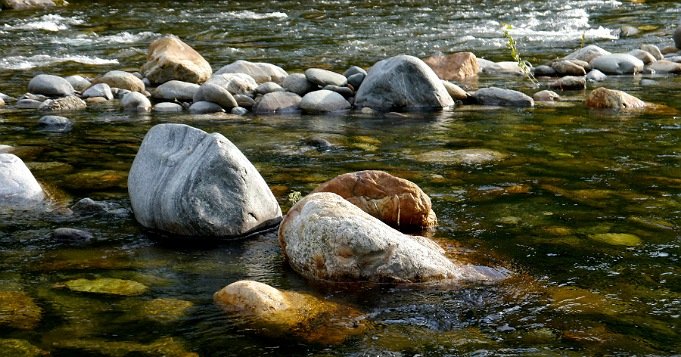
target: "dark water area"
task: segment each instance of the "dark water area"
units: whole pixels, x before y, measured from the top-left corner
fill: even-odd
[[[72,132],[60,134],[38,130],[39,112],[0,107],[0,145],[10,145],[57,202],[45,212],[0,211],[0,303],[0,355],[7,355],[16,339],[57,356],[182,355],[191,351],[203,356],[270,355],[353,356],[673,355],[681,352],[681,200],[681,78],[674,76],[612,76],[597,85],[623,90],[659,107],[634,113],[589,110],[582,104],[587,91],[562,91],[563,102],[526,109],[463,105],[440,113],[409,113],[404,117],[367,115],[357,112],[334,116],[255,116],[124,113],[117,104],[103,104],[67,115],[75,123]],[[504,22],[511,24],[522,55],[536,65],[579,49],[581,38],[614,52],[625,52],[646,43],[667,47],[681,14],[681,3],[668,1],[408,1],[215,2],[73,1],[67,7],[35,12],[0,12],[0,92],[14,96],[24,94],[29,79],[39,73],[96,76],[113,69],[140,70],[149,43],[164,34],[176,34],[201,53],[217,69],[238,59],[275,63],[292,73],[314,66],[342,72],[350,65],[370,66],[377,60],[402,53],[423,57],[439,52],[471,51],[488,60],[511,60],[502,35]],[[131,213],[127,190],[127,174],[144,135],[154,124],[183,123],[211,132],[219,132],[235,143],[259,170],[286,213],[289,192],[309,193],[319,184],[345,172],[376,168],[416,182],[431,198],[440,225],[428,235],[447,247],[453,259],[512,270],[514,276],[497,284],[467,284],[446,288],[389,286],[360,289],[312,285],[290,269],[282,259],[275,231],[233,242],[196,242],[166,243],[139,227]],[[337,345],[314,344],[288,337],[265,337],[214,306],[212,294],[226,285],[241,279],[253,279],[281,289],[306,292],[360,309],[372,326],[367,332]],[[73,292],[63,288],[63,282],[84,278],[116,278],[144,283],[150,289],[140,296],[120,297]],[[502,153],[505,159],[485,165],[464,165],[453,159],[454,150],[482,148]],[[535,90],[519,77],[480,77],[469,89],[497,85],[532,94]],[[50,232],[59,227],[81,228],[94,234],[89,242],[66,242],[53,239]],[[85,196],[108,204],[108,212],[79,215],[66,210]],[[333,148],[322,152],[304,143],[311,137],[327,139]],[[642,29],[637,36],[621,37],[622,24]],[[17,293],[32,300],[32,304],[13,297]]]

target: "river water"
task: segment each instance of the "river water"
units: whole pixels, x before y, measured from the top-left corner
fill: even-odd
[[[38,112],[0,108],[0,144],[11,145],[59,204],[48,213],[4,212],[0,213],[0,299],[15,291],[32,299],[42,312],[37,322],[20,324],[0,313],[0,352],[17,338],[53,355],[178,355],[188,351],[203,355],[477,355],[669,355],[681,352],[681,119],[681,79],[673,76],[633,77],[614,77],[599,85],[621,89],[661,107],[631,114],[587,110],[583,107],[584,92],[563,92],[564,103],[524,110],[465,106],[435,114],[412,113],[403,118],[366,116],[358,113],[334,116],[131,115],[110,104],[67,115],[76,125],[67,135],[37,130]],[[509,23],[522,56],[536,64],[575,51],[583,40],[613,51],[626,51],[647,43],[668,47],[681,12],[681,3],[669,1],[392,1],[226,2],[73,1],[68,7],[35,12],[0,12],[0,92],[16,96],[24,93],[29,79],[40,73],[95,76],[112,69],[139,70],[150,42],[163,34],[176,34],[200,52],[216,69],[237,59],[272,62],[293,73],[313,66],[342,71],[350,65],[369,66],[378,60],[401,53],[420,56],[466,50],[491,60],[510,60],[502,34],[502,24]],[[126,185],[127,173],[143,137],[151,125],[176,121],[221,134],[233,141],[258,168],[286,212],[290,191],[308,192],[338,174],[365,169],[382,169],[415,182],[430,195],[441,225],[427,234],[450,248],[455,259],[510,269],[514,277],[497,284],[472,284],[446,289],[381,287],[357,291],[310,284],[285,266],[272,231],[247,240],[212,244],[159,242],[141,229],[130,214]],[[280,288],[307,292],[356,307],[366,314],[371,329],[338,345],[315,344],[286,337],[264,337],[213,306],[212,293],[239,279],[254,279]],[[151,288],[144,295],[124,298],[69,292],[62,283],[79,278],[118,278],[140,282]],[[464,165],[451,160],[453,150],[482,147],[504,153],[506,159],[490,165]],[[71,216],[63,210],[86,196],[113,206],[111,213]],[[49,234],[58,227],[84,228],[95,236],[90,242],[56,242]],[[534,92],[519,77],[480,77],[470,88],[494,85]],[[323,138],[334,144],[331,150],[319,151],[304,144],[311,137]],[[624,24],[639,29],[640,34],[625,38],[620,30]]]

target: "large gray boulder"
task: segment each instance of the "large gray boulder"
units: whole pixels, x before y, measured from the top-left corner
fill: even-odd
[[[219,133],[209,134],[201,130],[182,124],[160,124],[151,128],[145,137],[132,165],[128,179],[128,187],[132,208],[137,221],[145,227],[181,236],[208,237],[237,237],[272,226],[281,220],[281,211],[276,199],[256,169],[234,144]]]
[[[313,92],[307,93],[302,99],[300,103],[300,108],[307,113],[319,113],[336,112],[350,109],[351,105],[342,95],[336,92],[328,90],[319,90]]]
[[[40,74],[31,79],[28,85],[28,91],[33,94],[40,94],[53,97],[62,97],[76,94],[73,87],[66,79],[58,76],[46,74]]]
[[[267,82],[274,82],[280,85],[288,75],[288,73],[280,67],[269,63],[256,63],[243,60],[237,60],[237,61],[222,67],[215,74],[236,73],[242,73],[247,74],[250,76],[259,84]]]
[[[272,92],[263,96],[256,104],[253,108],[253,111],[257,114],[291,114],[300,112],[300,105],[302,98],[295,93],[287,92]]]
[[[637,58],[629,54],[617,53],[619,54],[614,54],[604,55],[593,59],[590,63],[593,69],[597,69],[606,74],[622,75],[623,74],[633,74],[641,72],[644,67],[644,62]]]
[[[435,281],[488,280],[495,279],[495,275],[486,273],[478,267],[456,264],[447,258],[443,249],[434,242],[425,237],[405,235],[370,215],[335,193],[324,192],[310,194],[294,206],[286,216],[279,229],[279,240],[284,256],[293,269],[306,278],[317,281],[414,283]]]
[[[400,55],[377,62],[371,69],[356,94],[355,103],[357,107],[369,107],[373,109],[384,111],[424,110],[437,110],[454,105],[453,100],[440,80],[430,67],[421,60],[415,57],[406,55]]]
[[[495,87],[481,88],[473,94],[473,98],[478,104],[492,106],[528,107],[534,106],[534,100],[527,95],[521,92],[513,90]]]
[[[170,80],[160,85],[152,91],[152,97],[156,99],[162,99],[162,100],[191,102],[200,87],[198,84],[174,80]]]
[[[28,168],[20,158],[13,154],[5,153],[0,153],[0,207],[19,208],[24,208],[38,203],[44,200],[45,194],[42,188]]]

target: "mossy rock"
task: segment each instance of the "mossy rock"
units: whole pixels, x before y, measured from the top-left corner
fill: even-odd
[[[29,342],[25,340],[17,339],[0,339],[0,356],[23,357],[28,357],[49,356],[49,353],[33,345]]]
[[[159,298],[142,302],[136,311],[137,315],[141,318],[150,320],[161,323],[169,323],[179,320],[186,315],[189,309],[195,305],[192,302],[184,300],[168,298]]]
[[[420,162],[433,163],[438,163],[448,165],[483,165],[495,163],[506,159],[508,155],[494,150],[478,148],[469,148],[471,149],[449,150],[436,150],[427,152],[412,156],[413,159]]]
[[[31,297],[24,293],[16,291],[0,291],[0,326],[7,326],[13,328],[28,330],[35,328],[41,320],[42,310],[34,301]]]
[[[64,283],[65,287],[73,291],[100,294],[124,296],[135,296],[143,294],[148,290],[148,287],[135,281],[109,278],[98,278],[93,280],[87,279],[77,279],[68,281]]]
[[[614,316],[625,311],[627,307],[620,302],[610,299],[604,296],[585,289],[574,287],[554,287],[547,289],[552,301],[550,306],[556,310],[567,313],[574,314],[601,314]]]
[[[632,234],[622,233],[601,233],[599,234],[595,234],[589,235],[589,238],[596,241],[610,245],[631,247],[640,245],[642,243],[641,239],[637,236]]]
[[[79,351],[89,354],[116,357],[139,356],[156,356],[179,357],[198,357],[198,354],[187,351],[181,343],[170,337],[165,337],[148,344],[132,341],[110,341],[99,339],[66,339],[52,343],[55,348]]]

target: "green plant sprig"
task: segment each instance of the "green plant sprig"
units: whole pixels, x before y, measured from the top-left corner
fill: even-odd
[[[509,31],[513,27],[509,24],[504,24],[504,31],[503,36],[507,41],[506,46],[510,51],[513,60],[517,62],[518,66],[523,73],[526,78],[535,86],[539,84],[538,80],[534,76],[531,70],[526,61],[522,60],[518,51],[517,46],[516,40],[512,37]]]

